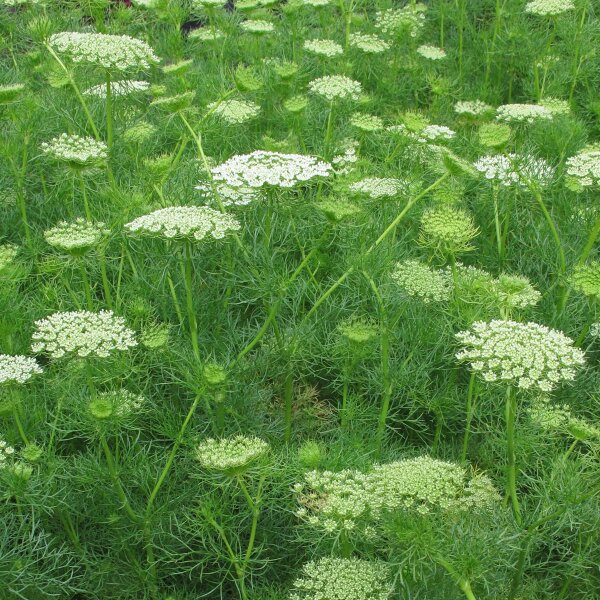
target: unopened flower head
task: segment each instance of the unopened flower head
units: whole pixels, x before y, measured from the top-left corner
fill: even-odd
[[[497,108],[496,115],[496,119],[501,122],[522,124],[529,123],[533,123],[537,121],[543,121],[552,120],[553,116],[551,111],[544,106],[537,104],[523,104],[515,103],[502,105]]]
[[[98,312],[84,311],[58,312],[35,322],[35,330],[32,336],[32,351],[37,352],[45,352],[55,359],[66,356],[87,357],[108,357],[114,350],[124,351],[137,345],[133,331],[126,326],[124,318],[115,315],[112,311],[103,310]]]
[[[555,177],[555,168],[544,159],[527,154],[521,155],[510,153],[506,155],[491,155],[483,156],[474,163],[475,169],[484,175],[487,180],[494,181],[504,187],[518,186],[523,188],[527,187],[527,183],[535,184],[541,187],[546,187],[552,183]]]
[[[350,46],[359,50],[367,54],[377,54],[382,53],[391,48],[390,44],[378,36],[373,34],[357,33],[359,32],[350,34],[349,42]]]
[[[64,133],[48,142],[41,143],[41,151],[57,160],[65,162],[75,167],[84,167],[95,166],[102,163],[107,159],[108,149],[105,143],[90,137],[82,137],[77,135]]]
[[[469,331],[459,332],[456,337],[464,348],[456,355],[459,360],[469,362],[472,369],[488,382],[502,382],[517,386],[523,389],[536,389],[546,392],[551,391],[561,380],[573,380],[577,369],[584,364],[584,353],[573,345],[573,341],[561,332],[535,323],[523,323],[507,320],[494,320],[490,322],[476,321]]]
[[[362,131],[369,132],[381,131],[384,127],[383,120],[379,116],[357,112],[352,115],[350,119],[350,124],[358,129]]]
[[[130,80],[123,80],[111,82],[111,95],[114,97],[122,97],[131,95],[142,92],[148,91],[150,87],[150,83],[146,81]],[[107,84],[99,84],[85,90],[82,94],[102,98],[107,98]]]
[[[595,149],[585,150],[572,157],[568,158],[566,162],[567,168],[567,175],[575,182],[582,187],[600,186],[600,149]]]
[[[342,75],[329,75],[315,79],[308,84],[309,91],[313,94],[321,97],[331,102],[335,100],[348,100],[359,101],[362,91],[362,86],[359,82]]]
[[[408,190],[408,185],[406,181],[394,178],[389,178],[369,177],[361,180],[350,185],[349,189],[352,193],[365,195],[373,199],[392,198],[404,193]]]
[[[442,271],[436,270],[417,260],[410,259],[403,262],[397,263],[391,274],[392,280],[409,296],[420,299],[425,303],[436,302],[442,302],[450,299],[452,278]]]
[[[576,266],[570,278],[571,284],[574,290],[588,297],[600,297],[600,263],[596,261],[592,261],[588,263]]]
[[[250,154],[240,155],[235,155],[224,163],[212,169],[213,178],[217,181],[226,183],[234,187],[243,187],[258,188],[266,185],[285,188],[289,188],[318,177],[328,177],[331,172],[331,165],[311,156],[265,151],[258,150]]]
[[[226,234],[240,229],[241,225],[234,217],[209,207],[201,206],[177,206],[160,209],[140,217],[125,225],[127,229],[133,233],[170,238],[185,238],[197,240],[201,240],[209,236],[215,239],[224,238]]]
[[[474,100],[472,101],[459,101],[454,105],[454,109],[457,114],[462,115],[477,116],[481,116],[491,112],[494,108],[480,100]]]
[[[422,45],[417,48],[417,53],[426,58],[430,60],[436,61],[441,60],[446,58],[446,52],[441,48],[435,46],[427,45]]]
[[[203,468],[231,475],[240,474],[244,472],[268,453],[270,447],[268,443],[256,437],[239,435],[222,439],[208,438],[199,445],[196,451],[196,458]]]
[[[551,97],[547,97],[542,99],[541,99],[539,103],[550,111],[554,116],[561,115],[565,115],[571,113],[571,108],[568,100],[564,100],[559,98]]]
[[[327,557],[305,564],[301,576],[294,581],[290,600],[387,600],[391,597],[392,589],[390,578],[389,568],[385,563],[365,560],[356,558],[331,558]]]
[[[556,16],[575,9],[576,8],[573,0],[531,0],[525,7],[525,12],[541,16]]]
[[[18,253],[18,247],[12,244],[0,244],[0,272],[13,263]]]
[[[414,7],[411,4],[401,8],[392,8],[382,11],[376,13],[375,25],[384,35],[392,35],[407,31],[410,37],[416,38],[424,27],[425,23],[425,12],[427,9],[425,5],[421,3],[417,3]]]
[[[20,355],[10,355],[0,354],[0,383],[25,383],[35,375],[43,373],[42,369],[34,358]]]
[[[470,214],[463,210],[449,205],[444,205],[427,210],[421,218],[421,229],[419,239],[420,244],[444,255],[449,254],[455,256],[460,253],[468,252],[474,249],[471,241],[478,235],[479,231]]]
[[[272,22],[263,20],[246,20],[239,25],[245,31],[250,33],[261,34],[270,33],[275,30],[274,24]]]
[[[60,54],[68,55],[75,63],[85,63],[104,68],[122,71],[142,69],[146,69],[159,62],[151,47],[141,40],[125,35],[114,35],[98,33],[63,32],[52,35],[49,40],[50,46]]]
[[[303,46],[306,51],[310,53],[331,58],[342,55],[344,51],[342,46],[333,40],[327,39],[314,39],[312,40],[306,40]]]
[[[60,250],[67,252],[81,252],[90,249],[97,245],[109,234],[110,230],[102,222],[92,223],[80,218],[72,222],[61,222],[54,227],[44,232],[44,236],[48,244]]]
[[[256,118],[260,112],[260,107],[255,103],[247,100],[229,99],[223,100],[225,101],[212,103],[207,106],[208,111],[223,121],[230,124],[241,124],[247,122]]]
[[[133,416],[140,411],[146,399],[141,395],[135,394],[125,389],[98,393],[90,403],[89,409],[92,416],[98,419],[119,418],[124,418]]]
[[[343,337],[351,343],[359,345],[365,344],[375,339],[379,334],[379,327],[369,320],[353,318],[344,322],[338,326],[338,330]]]
[[[501,273],[498,278],[493,281],[493,290],[499,306],[509,308],[523,309],[537,304],[541,298],[541,293],[533,287],[531,283],[526,277],[517,275],[512,275]]]

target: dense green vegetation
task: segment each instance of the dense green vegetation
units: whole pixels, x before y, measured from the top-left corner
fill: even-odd
[[[245,600],[526,599],[588,600],[600,597],[600,370],[600,260],[598,256],[600,172],[600,20],[593,0],[432,0],[426,3],[365,0],[236,0],[234,8],[216,0],[0,0],[0,599],[237,599]]]

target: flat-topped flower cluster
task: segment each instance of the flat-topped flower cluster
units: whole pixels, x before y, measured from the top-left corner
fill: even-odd
[[[0,354],[0,383],[25,383],[35,375],[43,372],[41,367],[34,358],[21,355],[12,355]]]
[[[44,237],[49,244],[61,250],[68,252],[90,248],[94,247],[105,237],[111,232],[102,222],[91,223],[81,218],[71,222],[62,221],[54,227],[44,232]]]
[[[86,166],[100,163],[106,160],[108,155],[108,150],[107,145],[103,142],[90,137],[84,137],[73,134],[64,133],[49,141],[41,144],[41,151],[57,160],[77,165]]]

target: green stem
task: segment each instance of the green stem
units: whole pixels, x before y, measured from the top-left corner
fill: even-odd
[[[18,406],[14,406],[12,410],[14,420],[18,430],[20,436],[25,445],[28,445],[29,443],[28,439],[25,433],[19,413],[19,409]]]
[[[90,222],[92,219],[91,211],[89,205],[86,186],[84,178],[81,172],[78,177],[80,185],[86,218]]]
[[[107,273],[105,253],[103,248],[98,251],[98,258],[101,274],[102,283],[104,296],[105,301],[110,310],[113,308],[113,303],[111,289]]]
[[[576,36],[575,46],[575,50],[572,73],[571,80],[571,84],[569,96],[569,103],[572,104],[577,83],[578,76],[581,64],[580,57],[581,37],[585,23],[585,20],[587,16],[587,6],[584,4]]]
[[[514,517],[519,526],[522,522],[522,518],[518,500],[516,483],[517,479],[517,474],[515,444],[514,440],[517,402],[516,395],[516,390],[513,386],[509,386],[507,390],[505,411],[507,444],[507,469],[506,492],[507,496],[511,499]]]
[[[184,245],[184,251],[181,258],[181,269],[184,277],[186,297],[186,306],[193,351],[195,358],[200,365],[202,362],[199,345],[198,336],[197,320],[194,307],[193,296],[192,265],[192,248],[190,240],[185,240]]]
[[[180,303],[178,299],[174,284],[170,275],[167,275],[167,280],[176,313],[179,321],[180,327],[184,327],[184,319],[183,312],[181,308]]]
[[[78,263],[82,279],[84,285],[84,289],[87,309],[90,311],[94,311],[94,306],[92,296],[92,291],[90,282],[88,277],[87,272],[83,258],[79,258]]]
[[[461,575],[451,563],[442,557],[434,555],[433,560],[445,569],[459,587],[464,594],[467,600],[477,600],[471,588],[469,580]]]
[[[577,445],[578,445],[579,441],[578,439],[575,439],[569,447],[565,453],[563,458],[566,460],[571,454]]]
[[[113,108],[112,87],[111,80],[110,71],[106,70],[106,121],[107,141],[107,145],[110,152],[113,144]]]
[[[472,372],[470,377],[467,396],[466,413],[466,426],[463,441],[463,446],[461,458],[462,463],[466,461],[471,425],[474,409],[474,393],[476,382],[476,376],[475,372]]]
[[[284,441],[287,445],[290,442],[291,438],[293,419],[293,384],[294,380],[293,375],[293,371],[288,359],[287,369],[284,384],[284,412],[285,426]]]
[[[324,146],[323,155],[326,159],[330,158],[333,133],[334,109],[334,102],[332,99],[330,106],[327,122],[326,132],[324,142]]]

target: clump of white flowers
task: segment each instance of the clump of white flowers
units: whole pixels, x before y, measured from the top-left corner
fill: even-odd
[[[156,210],[149,214],[137,218],[124,226],[131,232],[170,238],[188,238],[200,240],[210,236],[216,239],[220,239],[230,232],[239,230],[241,225],[234,217],[209,207],[201,206],[175,206]]]
[[[514,103],[499,106],[496,111],[496,119],[501,122],[512,123],[532,123],[541,120],[552,120],[553,116],[552,112],[544,106],[537,104],[526,104]]]
[[[34,358],[21,355],[12,355],[0,354],[0,383],[26,383],[32,376],[43,373],[42,369]]]
[[[59,53],[67,55],[76,63],[85,63],[104,68],[122,71],[137,69],[146,69],[160,61],[150,46],[141,40],[125,35],[114,35],[99,33],[62,32],[52,35],[49,39],[49,45]]]
[[[359,32],[350,34],[349,43],[350,46],[368,54],[379,54],[391,48],[390,44],[378,36],[373,34],[357,33]]]
[[[215,201],[217,195],[223,206],[244,206],[261,198],[261,193],[256,189],[248,187],[235,187],[231,186],[226,183],[211,184],[207,182],[201,182],[194,188],[200,191],[202,195]]]
[[[200,27],[191,31],[188,35],[188,39],[192,40],[205,41],[214,41],[225,38],[226,33],[221,30],[216,28],[206,27]]]
[[[45,352],[55,359],[70,355],[81,357],[93,356],[98,357],[107,357],[115,350],[123,351],[137,345],[133,331],[126,326],[124,318],[114,315],[113,311],[103,310],[98,312],[84,311],[58,312],[35,322],[35,330],[32,336],[32,351],[37,352]]]
[[[417,298],[426,303],[447,301],[450,297],[452,280],[447,273],[433,269],[427,265],[417,260],[410,259],[396,264],[391,274],[392,280],[409,296]]]
[[[454,130],[446,126],[432,124],[425,127],[419,132],[420,136],[427,141],[434,141],[438,142],[443,141],[448,141],[455,137],[456,134]]]
[[[0,244],[0,271],[1,271],[11,264],[12,264],[16,257],[18,253],[18,247],[12,244]]]
[[[250,33],[263,34],[273,32],[275,28],[273,23],[269,22],[270,21],[256,19],[254,20],[250,19],[241,23],[240,26],[243,30]]]
[[[319,8],[320,7],[324,7],[330,4],[331,4],[332,0],[300,0],[301,3],[306,6],[310,6]]]
[[[89,409],[92,416],[98,419],[119,418],[127,418],[139,412],[145,403],[145,398],[141,395],[135,394],[125,389],[98,393],[90,402]]]
[[[535,157],[529,154],[521,155],[510,153],[506,155],[491,155],[483,156],[474,163],[475,169],[484,175],[487,180],[494,181],[505,187],[517,186],[522,187],[527,187],[527,182],[534,183],[543,187],[550,185],[555,178],[555,168],[542,158]]]
[[[260,112],[260,107],[255,103],[247,100],[227,99],[223,101],[212,103],[207,106],[208,111],[227,123],[232,124],[241,124],[256,118]]]
[[[92,223],[81,218],[71,222],[62,221],[54,227],[44,232],[44,236],[48,244],[61,250],[68,252],[72,252],[83,251],[93,247],[100,243],[104,237],[108,235],[110,231],[103,222]]]
[[[72,165],[81,167],[92,166],[102,163],[107,159],[108,151],[107,145],[103,142],[90,137],[83,137],[73,134],[64,133],[50,141],[41,144],[41,151],[57,160],[66,162]]]
[[[267,454],[270,448],[268,443],[256,437],[238,435],[232,437],[221,439],[208,438],[199,445],[196,451],[195,456],[203,468],[231,475],[241,474]]]
[[[7,443],[4,439],[0,437],[0,468],[4,468],[8,466],[9,463],[13,458],[15,452],[14,448]]]
[[[376,13],[375,25],[383,33],[387,35],[392,35],[403,31],[408,31],[410,37],[416,38],[424,27],[425,23],[425,12],[427,9],[425,5],[421,3],[416,3],[413,8],[412,4],[401,8],[392,8],[382,11]]]
[[[461,361],[469,362],[472,369],[488,382],[504,382],[516,385],[523,389],[538,389],[545,392],[551,391],[561,380],[573,380],[577,369],[585,363],[583,351],[573,346],[573,341],[561,332],[532,322],[523,323],[507,320],[494,320],[490,322],[476,321],[469,331],[461,331],[455,335],[464,348],[455,356]]]
[[[359,82],[342,75],[329,75],[315,79],[308,84],[309,91],[314,94],[322,97],[329,101],[340,100],[359,100],[362,92],[362,86]]]
[[[344,51],[341,45],[333,40],[327,39],[314,39],[312,40],[306,40],[303,45],[304,49],[310,53],[330,58],[342,55]]]
[[[493,107],[478,99],[471,101],[457,101],[454,106],[454,110],[458,115],[480,116],[488,113],[493,110]]]
[[[392,587],[389,581],[390,574],[389,569],[385,563],[352,558],[331,558],[327,557],[304,564],[302,576],[296,579],[293,584],[293,591],[290,596],[290,600],[388,600],[392,592]]]
[[[117,81],[111,82],[111,95],[115,97],[122,97],[137,93],[148,91],[150,87],[150,83],[146,81],[132,80],[121,80]],[[107,94],[107,85],[104,83],[90,87],[83,92],[84,95],[92,96],[102,98],[106,98]]]
[[[422,45],[417,48],[416,52],[425,58],[430,60],[437,61],[446,58],[446,52],[441,48],[435,46],[429,45]]]
[[[390,198],[406,192],[408,188],[407,182],[394,178],[389,178],[369,177],[353,183],[349,186],[349,190],[353,193],[366,195],[372,199]]]
[[[350,124],[360,130],[367,132],[373,132],[382,130],[384,126],[383,120],[379,116],[356,112],[350,117]]]
[[[338,175],[346,175],[351,172],[358,161],[358,151],[360,144],[355,140],[347,138],[348,139],[343,140],[337,151],[338,153],[332,158],[331,162],[334,172]]]
[[[258,150],[246,155],[236,155],[220,165],[211,170],[214,180],[218,182],[223,182],[234,187],[243,187],[258,188],[266,185],[287,188],[303,183],[317,177],[326,177],[330,175],[332,168],[330,164],[322,161],[315,157],[295,154],[286,154],[275,152]]]
[[[588,187],[600,185],[600,149],[595,149],[586,149],[572,157],[568,158],[566,162],[567,169],[566,171],[568,176],[581,187]]]
[[[525,7],[525,12],[541,16],[556,16],[575,9],[575,5],[573,0],[531,0]]]

